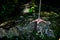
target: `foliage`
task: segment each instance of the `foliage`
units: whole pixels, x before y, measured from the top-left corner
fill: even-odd
[[[54,30],[54,33],[56,37],[56,39],[50,37],[48,38],[47,36],[46,38],[43,39],[43,40],[55,40],[58,39],[60,37],[60,34],[59,34],[60,33],[60,29],[59,29],[60,28],[60,19],[59,19],[60,18],[60,13],[59,10],[58,11],[55,11],[56,9],[53,9],[54,8],[48,5],[42,4],[42,8],[41,8],[41,18],[47,21],[50,21],[51,22],[51,29]],[[3,22],[4,20],[10,20],[10,19],[19,19],[20,18],[21,19],[20,17],[20,13],[22,16],[25,17],[26,19],[29,19],[29,17],[28,17],[29,15],[28,14],[24,14],[20,11],[23,10],[24,8],[21,9],[20,7],[23,7],[21,6],[22,5],[22,2],[21,5],[17,3],[18,2],[18,0],[15,1],[15,3],[12,2],[12,4],[10,3],[10,4],[3,4],[1,5],[1,9],[0,10],[2,10],[2,11],[0,11],[0,15],[3,18]],[[42,40],[39,36],[40,35],[36,36],[36,35],[34,35],[34,33],[31,34],[36,38],[35,40],[39,39],[38,40],[40,39]],[[34,11],[38,12],[38,5],[39,3],[37,3],[37,6],[36,9],[34,9]],[[20,24],[20,25],[24,25],[25,22],[24,22],[25,19],[24,18],[22,18],[23,21],[22,21],[23,23]],[[33,15],[33,13],[32,12],[33,10],[30,10],[31,15]],[[32,17],[32,18],[36,19],[36,17]],[[37,15],[36,16],[39,14],[36,13]],[[25,38],[23,34],[23,37]],[[35,6],[33,5],[34,8]],[[20,36],[18,38],[20,38]],[[25,20],[28,21],[28,20]],[[13,40],[14,38],[12,40]],[[31,39],[31,40],[33,40]],[[24,3],[23,4],[24,4]],[[1,19],[0,19],[1,20]]]

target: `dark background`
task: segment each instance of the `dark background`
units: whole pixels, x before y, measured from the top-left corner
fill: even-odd
[[[42,3],[45,4],[49,5],[53,7],[60,8],[60,0],[42,0]]]
[[[16,3],[14,3],[14,0],[0,0],[0,13],[0,20],[3,20],[7,15],[8,19],[9,17],[13,17],[13,18],[18,15],[19,15],[22,10],[20,10],[22,9],[18,7],[23,7],[21,5],[31,2],[31,0],[18,0],[18,2]],[[42,0],[42,4],[48,5],[53,7],[54,9],[54,7],[58,9],[60,9],[60,1],[58,0]],[[3,4],[6,8],[5,12],[3,13],[1,13],[3,11],[4,11],[3,7],[2,6]],[[35,0],[38,4],[39,4],[39,0]],[[10,12],[11,9],[15,9],[11,11]],[[13,4],[14,6],[15,7],[12,6]],[[10,6],[11,6],[11,7],[10,8]],[[49,10],[50,10],[50,9],[49,8]],[[1,16],[1,14],[2,14],[2,15]]]

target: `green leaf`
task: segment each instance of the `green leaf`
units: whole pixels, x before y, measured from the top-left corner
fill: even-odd
[[[32,13],[34,11],[31,9],[30,8],[29,13]]]

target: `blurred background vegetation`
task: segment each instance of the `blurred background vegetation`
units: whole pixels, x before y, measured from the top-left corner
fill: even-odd
[[[27,3],[30,3],[31,1],[34,2],[31,0],[0,0],[0,24],[5,21],[9,20],[18,19],[22,14],[23,16],[22,10],[24,9],[24,5]],[[42,3],[41,13],[41,17],[45,20],[49,21],[53,24],[51,24],[53,30],[55,30],[55,32],[56,40],[60,37],[60,10],[58,8],[54,7],[53,7],[50,5],[49,5]],[[35,10],[36,13],[38,13],[39,0],[35,0],[36,6],[37,6]],[[31,5],[32,5],[32,4],[31,3]],[[33,13],[32,12],[32,14],[33,14]],[[38,38],[38,40],[39,40],[39,39]],[[46,40],[47,40],[47,39],[46,38]]]

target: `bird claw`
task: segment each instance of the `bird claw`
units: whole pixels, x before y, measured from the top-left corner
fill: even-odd
[[[47,22],[41,19],[35,19],[37,20],[33,20],[33,21],[29,23],[37,22],[38,25],[41,21],[42,22],[46,23]]]

